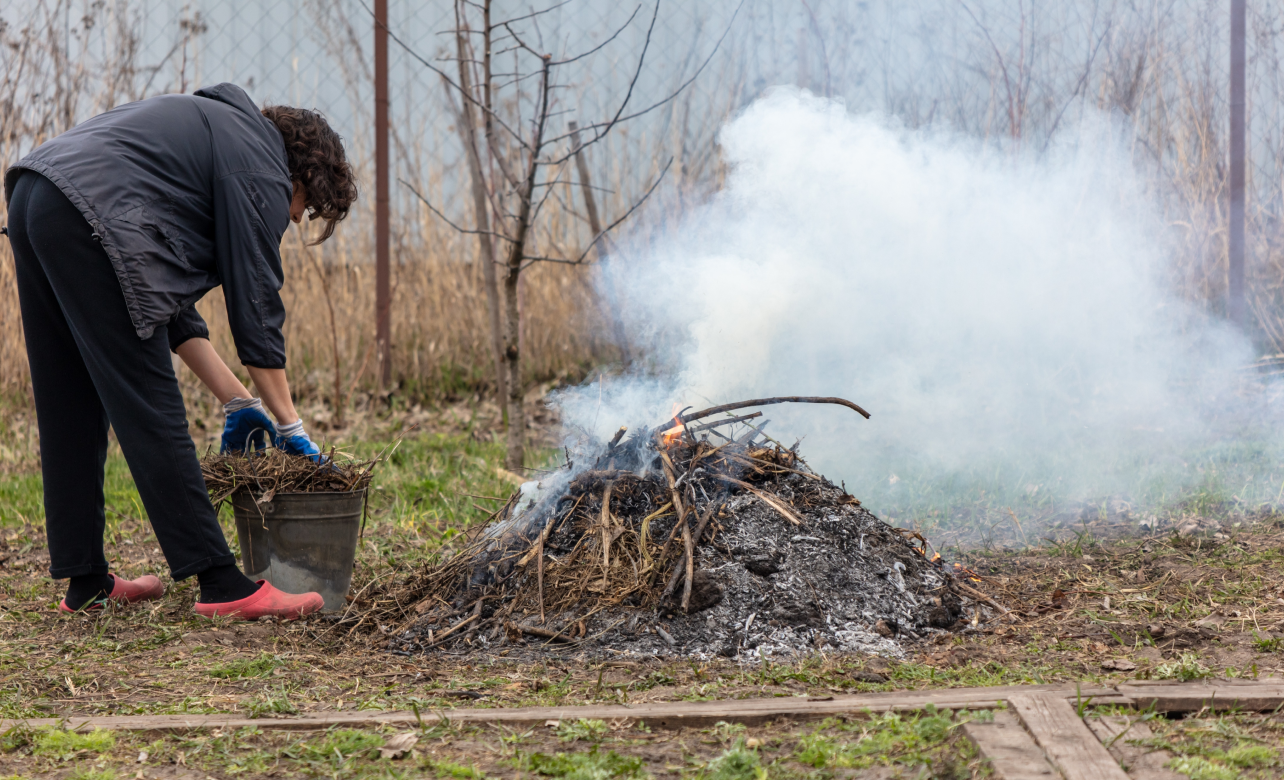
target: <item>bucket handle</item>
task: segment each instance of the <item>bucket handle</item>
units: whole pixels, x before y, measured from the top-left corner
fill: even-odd
[[[359,533],[359,541],[363,540],[364,534],[364,530],[368,513],[369,488],[367,487],[363,493],[362,521]]]

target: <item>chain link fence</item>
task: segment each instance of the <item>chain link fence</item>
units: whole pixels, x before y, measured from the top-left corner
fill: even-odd
[[[709,0],[699,3],[660,2],[648,57],[632,103],[643,106],[677,88],[703,66],[680,100],[639,120],[598,162],[604,177],[622,160],[638,169],[623,147],[647,154],[675,154],[688,170],[712,177],[715,168],[697,162],[710,154],[718,124],[770,86],[792,83],[843,100],[851,109],[885,111],[911,126],[937,125],[992,139],[1024,138],[1037,148],[1086,110],[1116,113],[1129,123],[1163,165],[1183,134],[1206,130],[1212,154],[1223,152],[1227,70],[1225,8],[1192,0],[1142,8],[1084,0],[1045,7],[1007,0],[884,2]],[[7,113],[0,156],[7,163],[47,136],[122,101],[224,81],[239,83],[258,101],[320,108],[347,139],[359,168],[368,174],[372,150],[373,0],[113,0],[35,0],[0,8],[4,45],[0,67]],[[447,196],[461,163],[449,100],[440,76],[423,63],[451,68],[455,8],[453,0],[389,0],[391,106],[395,178],[435,179]],[[652,6],[575,0],[547,3],[547,10],[521,28],[556,56],[586,50],[625,27],[617,42],[572,75],[563,91],[559,121],[604,113],[627,89]],[[1284,143],[1280,49],[1284,12],[1270,4],[1250,3],[1250,129],[1259,200],[1278,208]],[[529,15],[530,6],[496,2],[495,17]],[[31,61],[37,49],[46,62]]]
[[[725,120],[774,85],[796,85],[845,103],[849,110],[882,112],[908,127],[933,127],[1018,153],[1046,153],[1067,128],[1087,119],[1115,125],[1173,228],[1173,274],[1187,296],[1216,311],[1224,298],[1227,21],[1224,5],[1185,0],[1142,6],[1087,0],[1047,5],[1008,0],[850,2],[843,0],[712,0],[633,5],[594,0],[554,0],[542,6],[497,1],[493,18],[522,17],[514,31],[557,58],[608,45],[564,74],[552,118],[561,127],[610,115],[628,93],[635,108],[659,104],[589,151],[590,170],[607,215],[622,214],[670,158],[675,161],[663,185],[626,229],[645,230],[662,226],[716,189],[723,175],[715,138]],[[365,383],[373,324],[371,275],[363,268],[373,260],[373,0],[111,0],[34,0],[0,6],[0,164],[7,165],[50,136],[118,103],[224,81],[239,83],[260,103],[292,104],[322,110],[345,139],[366,195],[338,237],[315,254],[287,235],[297,316],[292,315],[293,360],[315,368],[331,363]],[[457,12],[453,0],[388,0],[394,284],[394,337],[402,380],[467,385],[484,382],[487,351],[475,277],[451,269],[473,262],[475,249],[412,196],[411,185],[453,220],[467,222],[466,167],[445,74],[452,73]],[[1284,220],[1284,86],[1280,47],[1284,9],[1249,2],[1249,298],[1266,347],[1284,352]],[[527,283],[532,372],[541,378],[571,372],[609,352],[595,328],[591,270],[534,274]],[[9,262],[0,263],[0,393],[26,393],[25,363]],[[548,241],[583,247],[591,237],[577,194],[567,190]],[[506,110],[528,118],[519,95]],[[496,51],[497,75],[513,54]]]

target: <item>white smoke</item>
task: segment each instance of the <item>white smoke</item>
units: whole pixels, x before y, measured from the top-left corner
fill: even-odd
[[[1237,367],[1251,361],[1250,344],[1215,322],[1199,319],[1166,290],[1163,226],[1108,121],[1096,120],[1067,133],[1059,146],[1039,154],[997,150],[960,137],[904,129],[883,115],[853,115],[838,104],[784,87],[769,93],[723,129],[720,138],[729,174],[722,193],[647,247],[634,247],[610,268],[629,328],[661,370],[659,379],[608,378],[559,398],[565,420],[607,438],[620,425],[654,425],[671,415],[674,402],[695,407],[770,395],[829,395],[847,397],[873,413],[868,422],[842,407],[771,407],[764,410],[777,439],[806,438],[802,454],[831,478],[859,488],[892,482],[895,470],[914,469],[937,478],[995,468],[1019,476],[1053,460],[1065,479],[1104,493],[1115,461],[1157,459],[1206,435],[1210,420],[1198,410],[1229,396]]]

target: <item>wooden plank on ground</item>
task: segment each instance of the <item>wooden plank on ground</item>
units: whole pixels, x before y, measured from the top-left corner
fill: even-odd
[[[862,694],[820,698],[793,697],[697,702],[658,702],[633,705],[604,705],[516,708],[471,708],[421,712],[424,723],[445,719],[454,724],[502,724],[513,727],[539,726],[550,720],[585,719],[645,721],[652,728],[706,727],[722,721],[754,725],[781,719],[805,721],[870,710],[876,712],[919,710],[930,704],[942,709],[990,709],[1016,693],[1039,693],[1057,697],[1096,696],[1095,703],[1114,696],[1114,689],[1095,686],[1078,690],[1073,684],[1034,685]],[[245,719],[234,714],[162,716],[96,716],[24,721],[32,727],[66,725],[70,728],[94,728],[147,731],[184,731],[198,729],[225,729],[255,726],[265,729],[322,729],[336,726],[351,727],[416,724],[414,713],[369,711],[346,713],[320,713],[291,718]],[[0,721],[0,733],[15,725],[20,721]]]
[[[1090,729],[1109,751],[1126,769],[1131,780],[1186,780],[1185,776],[1167,768],[1167,763],[1174,757],[1168,751],[1132,744],[1133,740],[1146,740],[1154,737],[1149,727],[1137,717],[1110,716],[1099,718],[1088,718],[1084,720]]]
[[[1009,700],[1010,705],[1047,757],[1067,780],[1127,780],[1127,775],[1112,756],[1082,721],[1066,697],[1049,693],[1015,694]]]
[[[1118,686],[1119,693],[1134,700],[1137,706],[1143,709],[1151,707],[1160,712],[1194,712],[1207,708],[1215,710],[1273,711],[1284,705],[1284,685],[1276,682],[1252,684],[1227,684],[1221,681],[1213,683],[1192,683],[1177,685],[1154,685],[1122,684]]]
[[[988,760],[996,778],[1000,780],[1051,780],[1056,777],[1056,772],[1046,759],[1042,751],[1012,713],[1005,711],[997,711],[992,722],[971,721],[962,726],[963,733],[974,743],[982,756]]]

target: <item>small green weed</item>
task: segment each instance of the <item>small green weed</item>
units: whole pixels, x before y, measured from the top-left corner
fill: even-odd
[[[116,780],[117,776],[115,771],[109,768],[97,769],[76,767],[66,778],[66,780]]]
[[[710,731],[715,738],[726,741],[744,735],[748,728],[743,724],[737,723],[730,723],[723,721],[718,721]]]
[[[945,743],[956,723],[948,710],[938,711],[930,707],[920,715],[904,715],[889,713],[876,717],[858,726],[831,719],[824,721],[811,733],[800,738],[795,751],[795,760],[818,769],[842,767],[849,768],[866,768],[880,763],[927,764],[929,760],[925,753]],[[845,731],[860,727],[865,732],[859,740],[850,742],[824,732],[834,729]]]
[[[443,760],[439,761],[429,759],[427,763],[436,773],[438,777],[447,778],[457,778],[461,780],[482,780],[485,776],[483,772],[477,768]]]
[[[580,719],[575,721],[559,723],[556,733],[560,740],[564,742],[573,742],[581,740],[592,742],[600,742],[609,731],[608,725],[602,720]]]
[[[1168,766],[1176,772],[1187,776],[1192,780],[1237,780],[1239,774],[1236,770],[1214,762],[1200,756],[1183,756],[1170,761]]]
[[[266,677],[276,669],[284,665],[283,661],[277,656],[270,655],[265,653],[254,659],[240,659],[212,667],[207,671],[210,677],[225,679],[240,679]]]
[[[586,753],[580,753],[547,755],[542,753],[535,753],[520,761],[530,771],[543,776],[566,778],[566,780],[606,780],[610,778],[642,778],[646,776],[642,769],[642,759],[634,757],[622,757],[612,750],[601,754],[595,745]]]
[[[282,688],[274,691],[270,690],[262,692],[246,707],[248,717],[252,719],[258,718],[265,714],[294,714],[298,712],[297,708],[291,703],[285,690]]]
[[[323,763],[339,768],[352,759],[369,756],[374,750],[384,744],[383,738],[376,733],[350,729],[337,729],[329,732],[321,739],[301,742],[286,750],[286,755],[297,760],[310,763]]]
[[[1266,767],[1275,764],[1278,759],[1276,752],[1267,746],[1247,744],[1235,747],[1226,752],[1226,760],[1237,766],[1249,768]]]
[[[50,756],[62,760],[67,760],[83,751],[98,754],[104,753],[114,747],[116,739],[112,732],[98,729],[86,734],[72,731],[48,729],[37,732],[35,739],[33,752],[38,755]]]
[[[0,734],[0,753],[8,753],[30,744],[32,736],[30,731],[24,727],[20,726],[14,726]]]
[[[736,743],[707,764],[699,776],[703,780],[767,780],[767,771],[761,764],[761,760],[757,752],[746,747],[743,739],[737,739]]]
[[[1264,637],[1254,630],[1254,645],[1259,652],[1270,653],[1279,652],[1284,649],[1284,637]]]
[[[1160,664],[1155,668],[1153,675],[1154,679],[1176,679],[1182,681],[1189,681],[1206,678],[1212,675],[1211,670],[1200,662],[1199,657],[1192,653],[1184,653],[1177,660]]]

